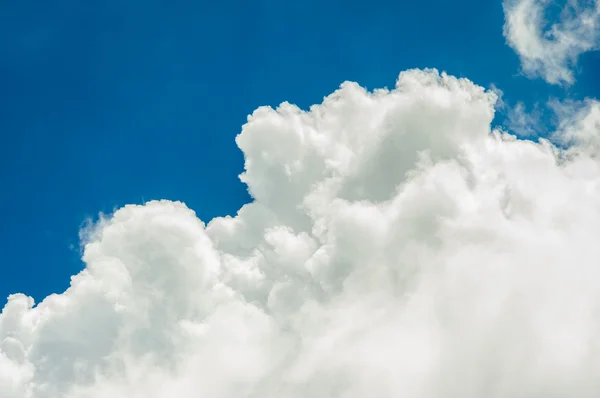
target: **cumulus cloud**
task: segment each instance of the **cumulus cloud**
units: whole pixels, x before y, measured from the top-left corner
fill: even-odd
[[[183,203],[162,201],[126,206],[84,231],[84,271],[73,277],[70,288],[37,304],[21,293],[10,296],[0,316],[0,397],[5,398],[146,398],[405,397],[409,398],[560,397],[597,398],[600,387],[600,247],[595,243],[600,221],[600,164],[597,158],[598,103],[590,103],[588,109],[563,125],[560,132],[570,145],[562,149],[543,139],[538,143],[521,140],[491,127],[497,95],[470,82],[430,70],[412,70],[401,73],[395,89],[370,92],[349,82],[306,112],[286,102],[275,109],[260,107],[249,117],[236,141],[246,157],[242,177],[254,199],[233,217],[214,218],[206,225]]]
[[[575,65],[579,56],[586,52],[597,49],[600,43],[600,0],[568,0],[561,13],[558,21],[549,23],[544,16],[548,8],[557,5],[551,0],[504,0],[505,23],[504,28],[504,34],[508,43],[519,55],[524,73],[530,76],[540,76],[550,84],[572,84],[574,80],[572,69]]]

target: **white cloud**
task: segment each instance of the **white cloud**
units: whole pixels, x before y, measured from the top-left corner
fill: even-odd
[[[549,23],[544,16],[548,7],[556,5],[550,0],[504,0],[505,23],[504,28],[504,34],[508,43],[519,55],[524,73],[530,76],[540,76],[549,83],[556,84],[571,84],[575,81],[572,69],[581,54],[598,48],[600,41],[600,0],[568,0],[559,17],[559,21]]]
[[[509,107],[507,111],[507,117],[506,124],[510,131],[519,135],[522,137],[532,137],[539,136],[544,130],[544,125],[542,121],[542,113],[537,103],[532,110],[529,112],[523,102],[517,102],[514,107]]]
[[[570,396],[596,398],[600,389],[600,273],[596,237],[600,222],[600,168],[592,138],[598,135],[586,112],[564,124],[562,130],[587,139],[574,140],[568,156],[547,142],[525,142],[491,129],[496,95],[471,83],[429,70],[402,72],[395,90],[370,93],[349,82],[305,113],[291,104],[256,110],[236,140],[246,157],[246,170],[242,177],[255,199],[234,217],[215,218],[206,227],[185,204],[163,201],[124,207],[85,232],[85,270],[73,278],[71,288],[32,307],[32,299],[20,294],[11,296],[0,317],[0,397],[5,398],[178,398],[371,397],[450,398]]]
[[[584,151],[588,156],[595,157],[600,153],[600,101],[593,99],[586,99],[582,101],[567,100],[562,102],[556,101],[552,101],[549,105],[556,115],[559,122],[557,130],[554,134],[553,138],[556,142],[571,148],[571,151],[579,152]]]

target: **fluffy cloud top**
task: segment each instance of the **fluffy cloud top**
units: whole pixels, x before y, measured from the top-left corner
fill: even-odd
[[[254,198],[233,217],[215,218],[206,226],[183,203],[159,201],[124,207],[85,232],[84,271],[72,278],[71,288],[37,304],[23,294],[11,295],[0,316],[0,397],[5,398],[197,398],[404,397],[408,398],[597,397],[600,390],[600,247],[595,243],[600,223],[599,103],[592,102],[556,134],[570,143],[565,150],[545,141],[531,143],[491,128],[497,96],[468,81],[429,70],[413,70],[401,73],[394,90],[369,92],[350,82],[305,112],[286,102],[276,109],[257,108],[236,140],[247,160],[242,178]]]
[[[505,21],[504,34],[510,46],[516,51],[520,58],[523,70],[529,76],[539,76],[551,84],[572,84],[574,80],[572,69],[580,55],[585,52],[596,49],[600,44],[600,0],[568,0],[560,15],[560,20],[554,23],[548,23],[545,18],[545,10],[553,4],[552,0],[504,0]]]

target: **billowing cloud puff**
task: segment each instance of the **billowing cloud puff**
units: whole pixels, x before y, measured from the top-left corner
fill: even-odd
[[[568,0],[560,15],[560,21],[549,23],[545,18],[545,12],[547,8],[554,5],[552,0],[504,0],[505,23],[504,28],[504,34],[508,43],[519,55],[524,73],[530,76],[539,76],[548,82],[554,84],[572,84],[574,80],[572,69],[581,54],[598,48],[600,44],[600,0]]]
[[[413,70],[401,73],[395,89],[370,92],[353,83],[348,83],[306,112],[286,102],[276,109],[261,107],[254,112],[236,140],[246,159],[242,177],[254,199],[233,217],[216,218],[205,225],[182,202],[158,201],[122,208],[84,232],[84,271],[73,277],[70,288],[37,304],[23,294],[11,295],[0,316],[0,397],[5,398],[197,398],[404,397],[408,398],[597,397],[600,390],[600,248],[596,243],[600,224],[599,104],[593,102],[562,126],[556,137],[570,143],[561,149],[547,141],[529,142],[491,128],[497,95],[470,82],[430,70]]]

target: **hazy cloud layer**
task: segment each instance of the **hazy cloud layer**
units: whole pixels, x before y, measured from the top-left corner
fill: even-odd
[[[504,34],[508,43],[519,55],[524,73],[530,76],[538,76],[552,84],[564,84],[568,85],[574,83],[573,68],[577,62],[578,57],[583,53],[597,49],[600,44],[600,0],[567,0],[560,13],[557,21],[547,20],[546,13],[550,8],[556,8],[559,4],[551,0],[504,0],[505,23],[504,28]]]
[[[427,70],[403,71],[394,90],[369,92],[349,82],[306,112],[286,102],[276,109],[257,108],[236,140],[247,159],[242,177],[255,201],[242,207],[236,217],[215,218],[206,226],[183,203],[160,201],[122,208],[84,232],[86,269],[74,277],[67,292],[49,297],[34,307],[31,299],[19,293],[10,297],[0,316],[0,397],[5,398],[212,398],[401,397],[412,398],[597,397],[600,388],[600,247],[596,243],[600,224],[599,102],[590,101],[566,118],[553,138],[567,149],[559,149],[549,142],[532,143],[491,128],[497,96],[466,80]]]

